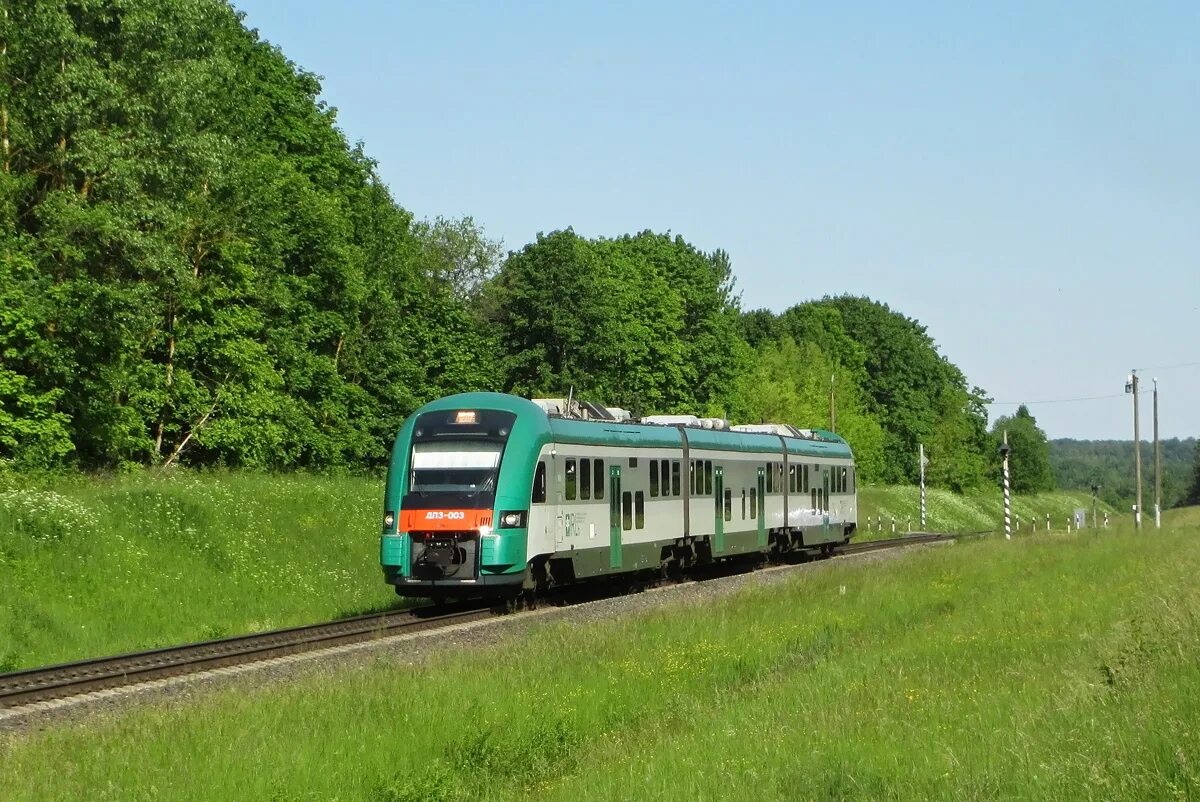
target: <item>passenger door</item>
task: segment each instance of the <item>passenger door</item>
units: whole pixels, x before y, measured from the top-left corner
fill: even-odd
[[[622,521],[621,470],[620,465],[611,465],[609,469],[610,530],[610,568],[617,569],[622,566]]]
[[[723,467],[714,465],[714,480],[713,484],[714,494],[715,526],[715,548],[718,553],[723,552],[725,548],[723,507],[724,509]]]

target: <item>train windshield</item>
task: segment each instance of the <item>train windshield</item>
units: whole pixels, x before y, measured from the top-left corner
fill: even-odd
[[[494,497],[503,451],[516,416],[512,413],[487,410],[452,410],[426,413],[420,416],[414,427],[410,467],[409,500],[431,503],[440,498],[444,500],[469,498],[481,502],[488,502]]]
[[[413,449],[410,491],[422,495],[451,493],[470,496],[491,495],[494,491],[503,444],[483,442],[443,442],[416,443]]]

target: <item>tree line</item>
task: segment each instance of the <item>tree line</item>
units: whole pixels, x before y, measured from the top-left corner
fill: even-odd
[[[1136,497],[1133,442],[1112,440],[1082,441],[1067,439],[1050,440],[1050,462],[1057,485],[1062,488],[1090,491],[1093,485],[1099,485],[1098,494],[1101,499],[1121,509],[1128,509]],[[1200,504],[1200,442],[1194,438],[1184,439],[1172,438],[1161,440],[1162,468],[1162,507],[1167,508],[1182,504]],[[1154,453],[1152,443],[1142,442],[1141,447],[1143,474],[1143,506],[1152,513],[1154,494]]]
[[[28,0],[5,8],[0,36],[0,464],[20,468],[71,466],[87,470],[178,464],[282,469],[381,466],[402,418],[423,402],[461,390],[502,390],[527,395],[578,395],[642,413],[686,412],[752,422],[778,420],[827,429],[834,395],[837,430],[853,444],[865,480],[915,482],[918,443],[927,448],[929,483],[959,490],[995,482],[999,427],[987,427],[986,395],[944,356],[921,323],[868,298],[846,296],[799,303],[781,313],[742,309],[729,253],[702,251],[677,235],[647,231],[596,239],[557,229],[508,254],[470,218],[419,220],[395,200],[361,145],[349,143],[319,95],[319,81],[257,35],[225,0]],[[1003,422],[1030,490],[1050,487],[1045,436],[1025,409]]]

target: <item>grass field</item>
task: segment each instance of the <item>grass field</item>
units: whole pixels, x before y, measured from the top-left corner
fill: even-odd
[[[397,604],[395,595],[383,584],[377,562],[382,480],[366,478],[175,472],[164,474],[140,473],[109,478],[55,477],[39,481],[0,476],[0,671],[317,621]],[[930,529],[941,531],[990,529],[999,524],[998,494],[962,497],[943,491],[929,491]],[[916,488],[868,486],[860,492],[861,518],[896,515],[901,534],[918,521]],[[1063,528],[1069,511],[1086,503],[1064,493],[1017,499],[1015,509],[1023,514],[1052,512],[1055,528]],[[882,532],[860,530],[860,538],[890,536],[890,525]]]
[[[797,573],[781,586],[750,588],[711,606],[670,607],[619,620],[541,625],[500,643],[404,667],[379,659],[366,668],[254,691],[227,690],[164,707],[138,709],[91,724],[36,733],[0,745],[0,795],[7,799],[474,800],[478,799],[747,800],[1079,799],[1164,800],[1200,797],[1200,529],[1182,527],[1151,534],[1125,531],[976,540],[868,562],[837,561]]]
[[[0,638],[0,671],[314,621],[393,604],[396,597],[382,581],[378,566],[378,523],[381,507],[378,480],[290,475],[285,477],[235,473],[201,474],[179,472],[162,476],[138,474],[105,479],[56,479],[51,483],[0,484]]]
[[[958,494],[939,489],[927,489],[927,532],[1003,531],[1003,500],[999,490]],[[868,487],[861,488],[859,495],[860,534],[867,539],[890,535],[893,518],[897,534],[918,530],[920,521],[920,501],[918,487],[900,486]],[[1046,529],[1046,515],[1050,516],[1051,530],[1064,531],[1075,509],[1084,509],[1090,524],[1092,506],[1090,494],[1057,491],[1012,497],[1013,525],[1020,524],[1020,531],[1028,533],[1035,521],[1038,532]],[[1097,506],[1098,516],[1109,512],[1111,525],[1116,526],[1131,520],[1131,514],[1121,518],[1115,510],[1101,503]],[[882,530],[876,525],[882,520]]]

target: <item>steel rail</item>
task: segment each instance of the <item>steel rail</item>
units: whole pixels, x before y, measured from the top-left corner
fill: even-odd
[[[405,633],[438,628],[493,616],[492,610],[475,606],[432,614],[425,608],[364,615],[332,622],[284,629],[36,668],[0,674],[0,709],[18,707],[37,702],[74,696],[99,690],[144,683],[153,680],[196,673],[212,669],[243,664]]]
[[[105,689],[137,685],[159,679],[188,675],[223,667],[246,664],[409,632],[440,628],[495,616],[495,611],[480,601],[457,604],[451,608],[430,606],[363,615],[319,624],[302,626],[22,670],[0,674],[0,709],[20,707],[39,702],[70,697]],[[836,548],[834,554],[846,555],[954,539],[954,535],[918,533],[907,536],[862,542]]]

